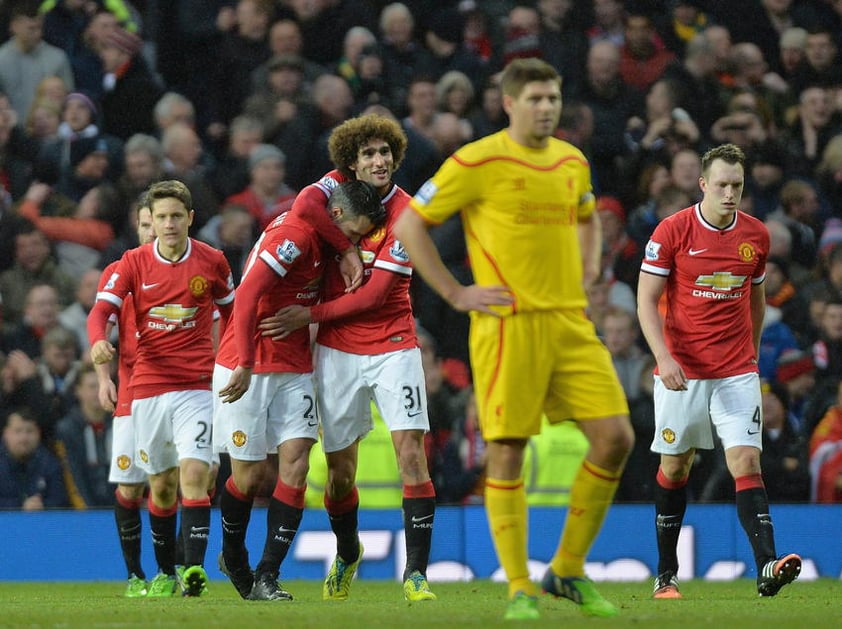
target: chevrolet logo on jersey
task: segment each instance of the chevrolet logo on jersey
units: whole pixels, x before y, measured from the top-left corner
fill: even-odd
[[[196,323],[188,321],[195,316],[199,307],[184,307],[180,304],[164,304],[166,305],[153,307],[149,311],[149,317],[162,320],[167,325],[167,330],[177,326],[186,327],[191,327]],[[150,322],[150,327],[159,327]]]
[[[741,287],[744,283],[747,276],[738,276],[734,275],[730,272],[714,272],[713,274],[707,275],[702,275],[698,276],[695,285],[701,286],[720,291],[730,291]]]

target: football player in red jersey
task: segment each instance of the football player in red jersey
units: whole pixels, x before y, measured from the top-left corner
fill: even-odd
[[[136,354],[136,332],[132,297],[128,295],[124,300],[117,324],[119,338],[118,377],[119,388],[111,379],[110,365],[105,363],[95,364],[99,385],[99,397],[102,407],[114,413],[112,436],[112,460],[108,481],[118,484],[115,493],[115,518],[123,556],[128,572],[128,581],[125,597],[142,597],[148,593],[146,577],[141,565],[141,519],[139,510],[146,485],[146,473],[137,465],[134,444],[134,428],[131,415],[131,394],[129,385]],[[144,195],[137,210],[137,235],[140,246],[154,240],[151,212]],[[98,288],[100,292],[119,264],[119,260],[112,263],[103,270]]]
[[[182,531],[185,553],[181,584],[184,595],[199,596],[207,590],[207,576],[203,567],[210,522],[210,503],[207,491],[209,468],[212,458],[212,396],[210,388],[214,357],[212,334],[215,309],[219,311],[223,331],[233,305],[234,289],[229,265],[221,252],[187,236],[193,217],[192,198],[185,184],[172,180],[154,183],[147,192],[156,238],[153,242],[126,252],[101,292],[87,320],[92,360],[100,365],[113,359],[116,349],[104,338],[109,317],[118,314],[128,294],[132,294],[138,338],[136,360],[131,382],[133,400],[131,415],[143,419],[135,422],[136,462],[149,476],[150,489],[149,502],[150,522],[159,573],[149,585],[148,596],[172,596],[176,587],[175,564],[177,492],[180,483],[182,498]]]
[[[263,231],[249,257],[238,292],[233,317],[222,339],[214,368],[214,445],[229,452],[233,472],[224,486],[220,501],[223,537],[220,565],[242,597],[251,600],[292,600],[292,596],[277,581],[281,564],[295,537],[303,512],[310,451],[318,436],[310,336],[306,327],[278,341],[257,334],[257,321],[290,304],[314,305],[318,297],[324,265],[323,244],[314,224],[291,212],[281,215]],[[334,188],[328,201],[331,217],[353,243],[384,222],[386,216],[377,189],[363,181],[347,181]],[[262,557],[253,574],[244,542],[255,494],[261,485],[267,453],[278,453],[278,477],[268,508],[266,539]]]
[[[391,431],[403,484],[403,508],[407,558],[403,577],[405,598],[412,601],[435,600],[426,578],[435,509],[435,492],[429,474],[423,444],[424,433],[429,430],[424,376],[409,295],[412,268],[407,254],[391,229],[400,212],[407,204],[410,196],[392,182],[392,175],[404,157],[407,140],[398,122],[380,115],[366,115],[346,121],[334,129],[329,140],[330,157],[337,168],[305,190],[310,206],[322,213],[329,190],[344,179],[359,179],[377,187],[387,212],[386,225],[361,240],[358,245],[365,269],[364,285],[354,293],[345,294],[344,282],[335,264],[326,267],[321,303],[308,308],[294,305],[281,311],[279,328],[267,321],[266,334],[297,329],[311,322],[319,323],[315,356],[315,375],[324,450],[329,468],[325,504],[337,542],[337,554],[323,587],[323,599],[346,600],[363,551],[358,539],[357,518],[359,499],[355,481],[359,441],[373,428],[370,403],[373,398]]]
[[[660,222],[647,244],[639,281],[638,305],[641,327],[658,366],[655,371],[655,435],[651,450],[660,453],[655,502],[659,562],[654,587],[654,598],[679,598],[677,544],[687,502],[686,487],[696,448],[712,449],[714,428],[724,447],[727,466],[735,480],[737,513],[752,546],[757,568],[757,591],[762,596],[773,596],[785,585],[797,578],[801,568],[801,557],[792,553],[777,556],[768,500],[761,473],[762,426],[761,397],[757,360],[765,307],[765,268],[771,239],[764,223],[739,210],[744,183],[744,153],[736,145],[726,144],[711,149],[702,157],[701,201]],[[666,310],[663,319],[658,305],[665,292]]]

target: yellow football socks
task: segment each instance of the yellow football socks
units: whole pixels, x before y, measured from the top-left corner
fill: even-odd
[[[535,595],[536,591],[534,584],[530,581],[527,562],[527,531],[528,527],[526,495],[523,479],[505,480],[487,478],[485,488],[485,505],[491,533],[499,560],[505,571],[509,584],[509,597],[520,591],[530,596]]]
[[[609,471],[585,459],[582,464],[573,483],[564,529],[559,546],[550,564],[554,573],[560,576],[584,576],[584,565],[585,559],[599,531],[617,488],[622,472]]]

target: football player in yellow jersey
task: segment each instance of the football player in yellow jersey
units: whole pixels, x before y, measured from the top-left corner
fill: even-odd
[[[584,562],[610,505],[634,439],[624,394],[608,353],[585,314],[587,285],[599,275],[601,229],[594,205],[588,162],[578,149],[553,137],[561,111],[561,80],[554,68],[537,58],[513,60],[502,72],[503,105],[510,121],[508,128],[460,148],[419,191],[398,220],[395,231],[420,275],[457,310],[471,312],[470,352],[483,436],[488,443],[485,504],[496,551],[510,584],[506,619],[538,619],[537,586],[530,581],[527,565],[527,506],[522,474],[524,450],[529,437],[540,432],[542,412],[554,423],[573,417],[589,442],[589,450],[573,484],[567,516],[560,542],[540,586],[548,593],[574,601],[588,615],[614,616],[618,610],[600,595],[585,575]],[[476,285],[463,286],[446,270],[426,229],[460,211]]]

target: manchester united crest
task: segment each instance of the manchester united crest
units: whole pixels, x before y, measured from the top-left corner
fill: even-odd
[[[238,447],[242,447],[246,444],[247,440],[247,435],[242,431],[238,430],[233,432],[231,440],[234,446]]]
[[[145,463],[149,463],[149,458],[148,453],[144,450],[142,448],[139,452],[140,459]]]
[[[747,242],[742,242],[738,247],[738,251],[740,258],[743,262],[750,262],[754,259],[756,255],[756,251],[753,245]]]
[[[117,465],[120,470],[124,471],[128,469],[131,465],[131,458],[126,455],[119,455],[116,460]]]
[[[662,438],[666,443],[670,444],[674,443],[676,438],[676,434],[671,429],[667,428],[662,430],[661,434]]]
[[[208,289],[208,282],[206,278],[197,274],[189,280],[188,286],[193,296],[198,298],[205,294]]]

